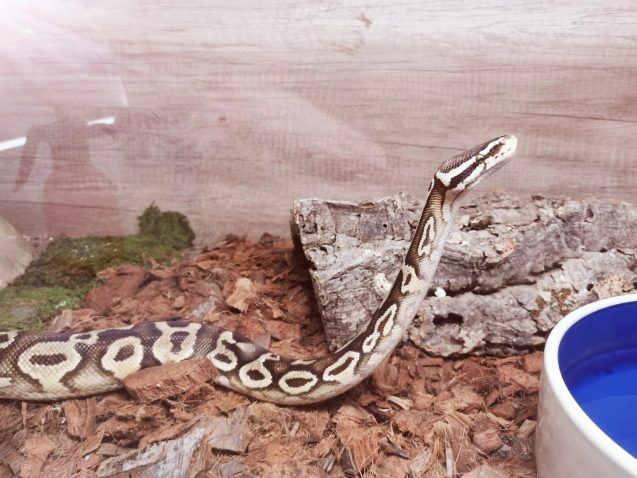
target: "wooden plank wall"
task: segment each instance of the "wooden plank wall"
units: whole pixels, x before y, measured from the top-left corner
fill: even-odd
[[[134,232],[136,216],[150,203],[188,213],[202,242],[209,242],[229,232],[257,236],[264,231],[287,235],[288,211],[294,199],[307,196],[346,199],[377,197],[403,191],[419,195],[439,162],[459,150],[504,132],[516,133],[520,141],[518,160],[488,184],[524,193],[592,194],[637,201],[637,5],[633,0],[485,1],[271,0],[167,0],[162,2],[117,0],[4,0],[0,17],[0,213],[25,233],[75,235]]]

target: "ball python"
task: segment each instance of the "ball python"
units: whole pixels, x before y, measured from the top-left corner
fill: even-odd
[[[194,358],[207,358],[218,371],[214,383],[261,400],[284,404],[309,404],[333,397],[351,388],[369,376],[399,343],[416,314],[420,303],[426,295],[441,256],[454,213],[459,206],[461,197],[480,181],[506,163],[514,154],[518,142],[513,135],[503,135],[455,156],[443,163],[437,170],[429,186],[426,203],[406,254],[389,293],[364,327],[351,340],[334,352],[311,360],[286,358],[273,353],[237,334],[211,324],[176,321],[157,322],[79,333],[0,332],[0,398],[9,399],[49,401],[95,395],[120,388],[125,377],[144,368]]]

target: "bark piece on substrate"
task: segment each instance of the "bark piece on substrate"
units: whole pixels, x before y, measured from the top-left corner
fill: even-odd
[[[69,435],[77,437],[84,440],[94,434],[96,425],[97,402],[95,397],[91,397],[86,399],[68,400],[63,402],[62,407],[67,420],[67,431]]]
[[[205,430],[197,428],[177,439],[154,444],[142,450],[136,450],[117,456],[105,459],[99,466],[95,475],[99,478],[105,478],[125,472],[134,474],[134,476],[159,478],[190,478],[206,471],[211,457],[209,448],[206,443],[207,434]]]
[[[133,397],[140,402],[147,403],[185,393],[203,383],[210,381],[216,376],[217,372],[208,359],[192,359],[176,363],[170,363],[155,367],[146,368],[126,377],[123,381],[124,386]]]

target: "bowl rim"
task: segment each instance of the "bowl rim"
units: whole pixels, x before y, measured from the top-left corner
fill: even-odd
[[[554,390],[556,399],[561,405],[568,417],[579,431],[591,441],[593,445],[613,462],[626,471],[629,476],[633,476],[637,467],[637,459],[625,450],[608,436],[583,410],[572,395],[565,382],[560,370],[558,357],[559,347],[563,337],[574,324],[596,311],[619,304],[631,302],[637,302],[637,293],[602,299],[583,306],[569,313],[555,325],[547,340],[544,353],[544,378],[549,382],[549,386]]]

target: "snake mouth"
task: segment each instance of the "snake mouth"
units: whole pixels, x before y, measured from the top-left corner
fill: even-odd
[[[489,175],[501,168],[515,153],[517,146],[517,139],[514,135],[508,134],[499,137],[488,143],[486,148],[484,150],[484,160],[485,168],[483,173],[483,177]]]
[[[500,152],[497,154],[501,155],[507,159],[515,153],[517,146],[517,137],[511,134],[507,134],[500,137],[499,142],[501,146]]]

